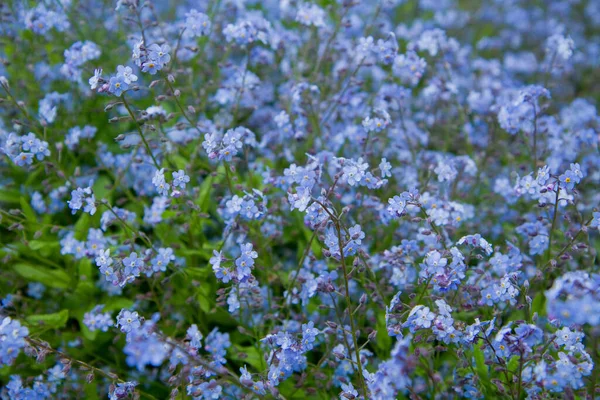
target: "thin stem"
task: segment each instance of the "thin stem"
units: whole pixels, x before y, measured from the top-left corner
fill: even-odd
[[[488,337],[484,333],[483,337],[482,337],[487,344],[491,349],[498,362],[498,363],[501,367],[504,374],[506,380],[505,384],[509,389],[512,397],[515,398],[512,385],[510,385],[510,379],[505,365],[505,361],[498,356],[493,346]]]
[[[351,307],[351,301],[349,289],[349,281],[343,248],[341,232],[339,221],[337,220],[333,222],[337,232],[339,251],[340,249],[340,257],[343,271],[345,286],[345,296],[347,304],[348,314],[352,332],[351,333],[355,350],[357,366],[358,366],[359,380],[363,389],[364,398],[368,398],[368,392],[363,374],[362,364],[360,358],[360,351],[356,336],[356,328],[353,316],[350,311]]]
[[[145,30],[141,17],[141,13],[139,9],[137,8],[136,8],[135,12],[138,24],[141,31],[143,41],[145,47],[148,44],[146,40]]]
[[[319,71],[322,62],[328,53],[331,45],[335,39],[340,30],[343,23],[343,20],[350,10],[350,6],[344,6],[345,10],[343,14],[341,15],[340,19],[336,25],[334,31],[328,40],[325,46],[323,51],[320,56],[311,75],[311,81],[315,78]]]
[[[343,333],[342,338],[346,347],[348,353],[349,361],[351,361],[352,363],[351,357],[352,349],[347,339],[347,335],[345,334],[346,330],[345,331],[342,315],[340,315],[340,313],[338,309],[337,302],[335,298],[331,292],[329,294],[332,301],[334,307],[333,308],[337,318],[338,322],[339,323]]]
[[[296,268],[294,276],[291,282],[288,286],[286,292],[287,292],[286,296],[284,300],[285,305],[289,299],[293,287],[296,281],[299,274],[299,271],[303,264],[306,257],[307,257],[312,245],[313,240],[316,236],[316,230],[313,230],[313,232],[305,250]],[[338,176],[334,181],[332,185],[328,190],[325,196],[326,201],[332,193],[339,180]]]
[[[418,305],[422,299],[427,290],[428,287],[434,275],[431,275],[427,280],[425,283],[424,287],[416,301],[415,304]]]
[[[187,120],[191,127],[195,128],[202,135],[202,131],[198,128],[197,124],[192,121],[188,116],[183,108],[183,107],[179,101],[178,97],[174,95],[175,91],[175,90],[171,83],[167,77],[165,81],[173,94],[174,99],[184,118]]]
[[[360,377],[359,378],[366,399],[368,392],[364,378],[362,364],[360,360],[360,350],[358,346],[358,342],[356,336],[356,329],[354,319],[351,311],[352,304],[349,289],[349,281],[345,258],[343,251],[343,244],[339,219],[338,217],[334,216],[324,204],[318,200],[314,199],[315,202],[321,206],[330,217],[330,218],[333,223],[336,230],[338,241],[338,245],[340,252],[340,259],[344,276],[345,288],[345,293],[344,295],[347,305],[348,314],[352,332],[351,332],[357,360],[356,361],[358,368]]]
[[[310,250],[315,237],[316,237],[316,229],[312,234],[302,255],[297,265],[294,275],[292,279],[288,285],[286,291],[286,295],[283,304],[287,304],[289,300],[293,287],[297,279],[299,274],[299,270],[300,270]]]
[[[152,159],[154,164],[159,171],[161,168],[158,163],[152,152],[148,142],[145,137],[141,128],[125,97],[124,93],[120,96],[126,109],[133,120],[147,151]]]
[[[74,363],[78,364],[84,368],[94,372],[112,380],[123,383],[127,381],[119,378],[116,374],[107,372],[103,370],[93,366],[83,361],[76,359],[69,355],[65,353],[48,346],[43,342],[39,340],[28,337],[29,338],[24,339],[32,346],[36,348],[40,348],[48,352],[53,353]],[[140,394],[145,396],[150,399],[155,400],[159,400],[150,394],[143,392],[138,389],[136,389]]]
[[[553,239],[553,235],[556,223],[558,212],[558,208],[559,198],[560,188],[557,181],[556,195],[555,198],[554,210],[551,228],[549,234],[549,240],[547,252],[546,257],[547,262],[551,261],[550,260]]]
[[[547,88],[548,83],[555,60],[557,55],[557,51],[555,51],[552,56],[551,59],[551,60],[545,73],[544,82],[543,88]]]
[[[522,383],[523,361],[524,363],[523,354],[521,351],[519,362],[519,373],[518,380],[517,395],[517,399],[521,399]]]
[[[243,94],[249,65],[250,59],[250,50],[249,46],[246,50],[246,61],[243,74],[242,79],[241,85],[237,93],[234,109],[232,122],[235,123],[239,109],[241,98]]]
[[[445,250],[447,247],[443,237],[440,232],[436,224],[432,221],[431,220],[427,213],[425,208],[420,204],[416,204],[420,209],[422,213],[423,213],[426,220],[428,222],[432,229],[440,239],[441,243]]]
[[[3,83],[5,82],[0,82],[0,84],[3,88],[12,102],[23,114],[27,119],[33,123],[35,120],[30,115],[28,111],[23,107],[21,105],[12,94],[8,86]],[[37,133],[41,135],[41,131]],[[39,128],[35,127],[36,131]]]
[[[118,220],[132,233],[131,239],[133,241],[135,237],[139,237],[143,239],[150,248],[154,249],[154,247],[149,239],[144,235],[140,235],[124,220],[113,210],[112,206],[105,201],[103,201],[99,204],[105,205],[108,209],[115,217]]]
[[[234,192],[231,180],[229,173],[229,164],[225,161],[223,161],[224,169],[225,169],[225,173],[229,189],[232,195],[234,194]]]
[[[186,29],[185,26],[180,32],[178,36],[174,52],[173,53],[173,59],[170,66],[168,70],[169,73],[173,70],[174,66],[177,61],[177,53],[179,49],[181,43],[181,39]]]
[[[338,99],[334,103],[331,108],[329,112],[327,112],[321,123],[323,126],[333,114],[339,105],[341,99],[350,85],[354,76],[355,76],[360,68],[363,64],[366,58],[366,57],[361,59],[361,60],[352,73],[349,77],[346,84],[343,88],[338,96]]]
[[[533,148],[532,152],[533,158],[532,162],[533,164],[533,171],[534,173],[537,167],[537,109],[535,103],[535,101],[532,101],[532,105],[534,110],[534,119],[533,140]]]
[[[592,217],[586,221],[582,226],[580,229],[573,237],[563,248],[554,258],[548,260],[545,265],[540,270],[544,271],[550,263],[551,263],[552,259],[557,259],[561,257],[573,244],[578,238],[580,234],[584,232],[585,227],[589,226],[593,219],[593,217]]]

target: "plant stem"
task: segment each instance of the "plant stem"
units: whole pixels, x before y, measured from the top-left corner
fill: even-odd
[[[124,92],[121,96],[124,105],[134,122],[142,140],[149,155],[152,159],[154,164],[158,170],[162,169],[154,156],[148,143],[138,122],[127,101]]]
[[[521,351],[519,362],[519,373],[518,380],[517,395],[517,399],[521,399],[522,383],[522,378],[523,364],[524,360],[523,358],[523,354]]]
[[[547,252],[546,257],[546,261],[548,262],[550,261],[551,253],[553,238],[553,233],[555,228],[558,212],[558,208],[560,188],[557,181],[557,183],[555,200],[553,216],[551,227],[549,234],[549,240]]]
[[[363,389],[364,397],[368,399],[368,392],[364,378],[362,364],[360,358],[360,352],[356,336],[356,327],[351,311],[351,301],[349,289],[349,281],[347,269],[344,256],[341,232],[339,221],[337,220],[333,222],[337,232],[339,251],[340,249],[340,257],[343,271],[345,286],[345,295],[347,306],[349,319],[352,332],[351,333],[356,356],[359,375],[359,380]]]
[[[534,111],[534,120],[533,139],[532,160],[533,166],[532,170],[535,174],[535,171],[537,167],[537,109],[535,105],[535,102],[533,100],[532,104]]]
[[[584,232],[584,227],[587,227],[592,222],[593,218],[592,216],[591,218],[586,221],[582,226],[580,229],[573,237],[563,248],[553,259],[556,259],[563,255],[572,245],[577,239],[578,238],[580,234]],[[543,271],[545,270],[552,260],[550,258],[544,265],[541,269]]]

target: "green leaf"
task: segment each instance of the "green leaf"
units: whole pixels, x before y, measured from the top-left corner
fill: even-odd
[[[11,366],[7,365],[6,365],[0,368],[0,377],[7,377],[12,373],[12,369]]]
[[[110,179],[104,175],[100,175],[95,182],[92,188],[96,199],[101,200],[106,200],[110,203],[112,199],[110,197],[106,197],[110,194],[110,190],[106,188],[112,183]]]
[[[81,331],[85,339],[92,341],[94,341],[96,338],[98,334],[98,330],[91,331],[89,328],[80,322]]]
[[[175,165],[178,169],[184,169],[184,171],[189,164],[189,161],[181,155],[174,154],[169,156],[170,159]]]
[[[4,51],[7,57],[10,58],[13,56],[15,50],[15,46],[14,43],[8,42],[5,44],[4,45]]]
[[[91,279],[92,277],[92,271],[93,271],[90,259],[86,258],[84,258],[80,261],[79,266],[79,271],[80,279]]]
[[[486,388],[490,388],[491,384],[488,366],[485,363],[485,357],[484,353],[480,348],[483,343],[483,340],[480,340],[474,347],[473,349],[477,374],[479,379]]]
[[[201,309],[204,313],[209,313],[209,312],[212,308],[211,296],[209,292],[209,289],[206,288],[206,285],[200,285],[198,288],[198,293],[196,297]]]
[[[78,282],[77,286],[73,293],[74,294],[68,298],[73,302],[76,303],[69,306],[75,308],[80,308],[88,304],[93,301],[94,295],[97,289],[95,285],[91,281],[87,280],[83,280]]]
[[[97,384],[96,384],[94,380],[93,382],[89,384],[85,384],[84,388],[85,392],[85,398],[89,400],[95,400],[99,399],[98,393],[100,392]]]
[[[42,328],[56,329],[64,327],[69,317],[69,310],[63,310],[57,313],[35,315],[29,316],[25,318],[26,322],[34,326],[44,327]]]
[[[32,30],[30,30],[26,29],[28,30],[23,30],[22,29],[21,34],[24,40],[31,42],[32,42],[34,38],[34,34]],[[56,53],[58,52],[53,52]]]
[[[132,300],[122,297],[112,297],[107,300],[104,303],[105,306],[103,310],[105,312],[109,312],[123,309],[127,309],[132,307],[134,303]]]
[[[379,313],[377,320],[377,333],[375,341],[377,348],[383,352],[389,353],[389,349],[391,348],[392,340],[388,334],[386,325],[385,320],[385,314]]]
[[[90,215],[87,213],[82,213],[78,220],[75,224],[74,228],[75,236],[77,240],[85,240],[91,226]]]
[[[91,341],[95,340],[99,332],[98,330],[91,331],[83,322],[84,317],[86,312],[92,308],[88,308],[84,310],[71,311],[71,316],[79,321],[79,325],[82,335],[83,333],[84,338]]]
[[[209,246],[204,249],[206,243],[203,244],[203,249],[181,249],[180,252],[183,256],[199,256],[203,258],[204,260],[208,260],[213,256],[212,251],[214,248],[218,248],[218,246]]]
[[[71,282],[70,276],[63,270],[49,268],[41,266],[35,266],[30,264],[21,263],[13,265],[13,270],[26,279],[43,283],[48,286],[61,289],[65,289],[69,287]]]
[[[202,212],[206,212],[209,210],[210,202],[210,195],[212,191],[212,186],[215,179],[212,175],[208,175],[204,180],[200,186],[198,198],[196,202]],[[224,169],[220,172],[224,174]]]
[[[0,203],[20,203],[21,197],[22,197],[18,190],[4,190],[4,189],[0,191]]]
[[[59,247],[60,243],[57,240],[51,241],[30,240],[32,241],[29,241],[29,248],[32,250],[37,251],[43,249],[51,248],[55,247]]]
[[[296,224],[295,230],[303,235],[306,243],[306,246],[311,240],[312,235],[313,237],[313,232],[305,226],[303,217],[301,213],[297,213],[293,213]],[[311,249],[314,255],[318,257],[321,255],[321,249],[317,241],[314,237],[311,245]],[[306,249],[304,243],[298,243],[298,258],[299,260]],[[300,240],[299,236],[296,240]]]
[[[508,370],[512,372],[516,372],[519,366],[519,360],[520,360],[519,356],[514,356],[510,358],[510,359],[507,366]]]
[[[21,197],[20,200],[21,209],[24,214],[26,218],[29,222],[37,222],[37,217],[34,211],[24,197]]]
[[[203,281],[205,280],[213,274],[212,270],[208,267],[204,268],[196,267],[188,267],[183,269],[183,273],[190,277],[190,278],[194,280]]]
[[[540,292],[534,297],[531,308],[533,313],[537,312],[539,316],[545,316],[546,314],[546,309],[545,305],[546,303],[546,299],[543,292]]]
[[[230,359],[239,361],[244,364],[248,364],[255,368],[258,371],[264,371],[266,367],[262,353],[258,352],[257,348],[250,346],[242,346],[234,345],[231,351]]]

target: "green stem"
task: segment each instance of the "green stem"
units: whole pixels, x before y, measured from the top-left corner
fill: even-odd
[[[350,85],[354,76],[358,73],[358,71],[363,64],[366,58],[363,58],[356,67],[348,78],[347,82],[343,88],[338,96],[337,95],[338,99],[334,103],[329,112],[327,112],[321,123],[323,126],[327,122],[329,118],[333,115],[338,106],[341,99]]]
[[[234,190],[233,187],[229,173],[229,164],[225,161],[223,161],[224,169],[225,169],[225,173],[229,189],[232,195],[234,194]]]
[[[189,118],[178,99],[174,94],[175,90],[171,83],[168,79],[168,76],[165,80],[165,81],[173,94],[174,99],[184,118],[187,120],[191,127],[195,128],[200,134],[202,134],[201,130],[198,128],[196,123],[195,123]]]
[[[517,395],[517,399],[521,399],[522,385],[522,376],[523,366],[524,358],[523,360],[523,355],[521,352],[519,362],[519,373],[518,380]]]
[[[584,232],[584,227],[587,227],[592,222],[593,218],[592,216],[591,218],[586,221],[582,226],[580,229],[573,237],[563,248],[553,259],[557,259],[565,253],[573,244],[578,238],[580,234]],[[552,259],[549,259],[540,270],[544,271],[550,263]]]
[[[558,212],[558,208],[560,188],[557,181],[557,184],[555,200],[553,216],[551,228],[549,234],[549,240],[547,252],[546,257],[546,261],[548,262],[550,261],[553,238],[553,235],[556,223]]]
[[[152,152],[148,142],[145,137],[141,128],[125,97],[124,93],[120,96],[130,116],[133,120],[142,140],[147,151],[152,159],[154,164],[159,171],[161,168],[158,163]]]
[[[29,113],[25,108],[21,106],[14,96],[12,94],[8,86],[6,85],[2,82],[0,82],[1,85],[7,94],[7,95],[13,103],[23,114],[31,123],[32,121],[32,126],[33,128],[33,123],[35,120],[31,117]],[[37,133],[41,136],[43,136],[42,133],[38,131]],[[36,131],[39,128],[35,127]]]
[[[356,335],[356,328],[354,319],[351,312],[351,301],[349,289],[349,281],[343,248],[341,232],[339,221],[335,221],[334,224],[337,232],[339,251],[340,249],[340,257],[343,271],[345,286],[345,294],[347,305],[349,319],[352,332],[351,333],[356,356],[356,360],[358,368],[359,380],[363,389],[364,398],[368,398],[368,391],[363,373],[362,363],[360,359],[360,352]]]
[[[534,119],[533,140],[533,151],[532,149],[533,161],[532,159],[533,167],[532,169],[534,173],[535,173],[537,166],[537,109],[535,105],[535,102],[533,100],[532,104],[534,111]]]

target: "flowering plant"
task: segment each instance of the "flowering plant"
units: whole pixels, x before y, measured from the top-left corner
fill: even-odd
[[[600,48],[600,3],[593,0],[514,1],[404,0],[235,1],[66,0],[14,1],[0,3],[0,258],[0,398],[288,399],[595,398],[598,387],[600,285],[597,255],[600,246],[600,135],[596,86]]]

